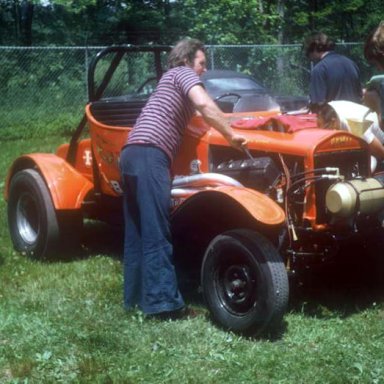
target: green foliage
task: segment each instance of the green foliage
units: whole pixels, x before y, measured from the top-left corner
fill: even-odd
[[[197,37],[208,44],[259,44],[282,43],[301,43],[307,33],[314,30],[323,30],[339,41],[361,41],[367,34],[383,17],[381,0],[337,0],[333,1],[319,0],[306,1],[302,0],[217,0],[206,2],[199,0],[137,0],[133,1],[109,0],[53,0],[49,2],[34,1],[33,18],[31,28],[31,37],[33,45],[83,45],[87,44],[104,45],[116,43],[147,44],[151,43],[164,44],[172,44],[182,37],[189,36]],[[23,4],[27,3],[32,4],[32,0],[0,0],[0,44],[26,44],[25,33],[20,17],[23,13]]]
[[[32,138],[48,136],[56,136],[61,137],[66,136],[71,132],[73,132],[79,123],[84,112],[83,108],[77,107],[66,108],[65,110],[58,111],[57,106],[53,105],[46,106],[42,109],[40,105],[35,106],[31,105],[23,106],[22,104],[19,109],[15,108],[0,112],[1,129],[0,133],[1,141],[10,141],[22,139],[26,140]]]
[[[222,0],[210,1],[208,6],[201,7],[201,2],[198,0],[186,0],[184,3],[184,12],[190,19],[194,18],[197,21],[191,25],[189,32],[190,35],[199,37],[210,44],[266,44],[276,42],[276,36],[270,33],[276,28],[277,20],[276,10],[272,7],[269,7],[268,11],[264,11],[262,1],[258,0],[246,1],[248,0]]]
[[[0,58],[0,65],[2,69],[0,73],[0,92],[2,96],[2,107],[0,111],[1,130],[0,135],[3,140],[26,138],[48,135],[61,135],[69,131],[73,131],[81,119],[87,99],[85,78],[86,74],[84,51],[72,50],[23,50],[24,54],[20,56],[20,51],[10,49],[4,51]],[[15,75],[15,68],[18,69]]]
[[[92,6],[96,6],[97,4],[97,0],[56,0],[53,2],[57,5],[58,5],[62,6],[66,8],[70,11],[77,12],[81,12],[85,9]]]
[[[338,0],[330,2],[325,0],[316,0],[309,2],[301,0],[285,0],[284,32],[286,42],[295,42],[302,43],[305,35],[312,31],[323,31],[337,41],[358,42],[363,41],[371,29],[383,18],[382,7],[377,0],[367,2],[363,0]]]
[[[46,100],[39,99],[41,94],[36,90],[43,89],[47,89],[54,93],[59,100],[63,102],[73,97],[73,94],[81,92],[85,95],[84,82],[84,77],[86,72],[84,54],[89,53],[82,50],[67,50],[63,49],[59,50],[51,49],[52,50],[29,49],[25,50],[22,56],[18,50],[10,49],[2,51],[0,59],[0,64],[2,69],[0,73],[1,78],[0,91],[6,102],[11,102],[15,100],[22,102],[29,98],[37,104]],[[71,89],[71,95],[67,94]]]

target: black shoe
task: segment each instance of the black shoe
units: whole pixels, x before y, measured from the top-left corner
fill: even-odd
[[[164,321],[172,321],[186,319],[191,319],[203,314],[203,312],[199,312],[196,310],[187,306],[180,309],[173,311],[169,311],[157,313],[145,316],[148,317],[146,318]]]

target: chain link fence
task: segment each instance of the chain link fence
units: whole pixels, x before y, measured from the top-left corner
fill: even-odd
[[[104,47],[0,47],[0,96],[1,100],[0,119],[0,136],[2,140],[22,138],[38,135],[47,131],[65,135],[74,130],[81,119],[88,96],[87,74],[90,60]],[[304,56],[300,45],[253,45],[237,46],[207,46],[208,69],[231,69],[252,75],[274,93],[282,95],[307,95],[311,64]],[[128,93],[137,90],[147,79],[155,76],[154,68],[150,68],[150,60],[146,60],[137,52],[126,64],[124,72],[115,84],[119,91]],[[351,58],[358,64],[361,70],[362,84],[372,76],[372,70],[364,60],[362,50],[362,44],[350,43],[337,46],[337,50]]]

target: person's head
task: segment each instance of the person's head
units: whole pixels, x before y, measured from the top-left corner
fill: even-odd
[[[168,68],[172,68],[180,66],[188,66],[192,68],[199,76],[206,70],[206,66],[205,49],[204,44],[200,41],[196,39],[187,39],[182,40],[177,43],[171,51],[168,58]]]
[[[384,21],[382,21],[376,29],[372,31],[366,40],[364,48],[364,55],[367,61],[371,63],[376,66],[380,70],[384,70]]]
[[[318,125],[320,128],[336,130],[340,129],[340,120],[334,108],[328,104],[324,104],[319,110],[317,114],[317,121]]]
[[[306,56],[311,60],[319,60],[324,53],[335,49],[335,43],[325,34],[321,32],[314,32],[305,39],[303,48]]]

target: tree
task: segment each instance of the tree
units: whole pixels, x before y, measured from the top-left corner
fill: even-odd
[[[198,0],[185,0],[183,6],[185,17],[191,20],[190,25],[189,34],[197,37],[209,44],[254,44],[273,43],[277,42],[277,36],[275,32],[277,30],[278,18],[276,5],[271,2],[263,0],[216,0],[205,3],[202,7],[202,2]]]
[[[16,0],[12,1],[8,0],[0,0],[0,43],[3,44],[8,42],[8,40],[14,44],[28,45],[32,45],[32,22],[34,5],[32,1],[28,0],[21,0],[23,1]],[[10,40],[8,37],[12,36]]]
[[[0,0],[0,44],[7,45],[82,45],[86,44],[103,45],[114,43],[149,44],[171,44],[184,36],[194,36],[209,44],[247,44],[302,43],[304,36],[314,30],[322,30],[338,41],[362,41],[368,33],[383,17],[381,0],[220,0],[203,1],[197,0],[43,0]]]
[[[324,0],[286,0],[285,27],[286,34],[292,42],[302,43],[304,36],[313,31],[320,30],[326,33],[337,41],[354,42],[362,41],[371,29],[378,24],[383,15],[381,2],[378,0],[336,0],[332,1]]]

